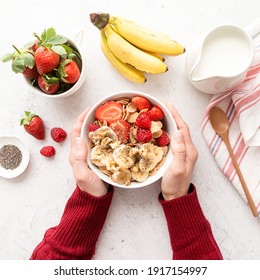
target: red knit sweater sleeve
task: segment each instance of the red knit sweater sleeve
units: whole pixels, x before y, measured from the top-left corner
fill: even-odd
[[[91,259],[95,251],[95,246],[106,217],[113,195],[113,189],[110,189],[106,195],[102,197],[95,197],[87,193],[82,191],[77,186],[67,203],[59,225],[58,225],[47,230],[42,241],[34,250],[30,259],[39,259],[44,260],[57,259],[61,260],[70,259]]]
[[[159,199],[164,211],[170,236],[170,240],[173,252],[173,259],[185,260],[186,259],[190,260],[201,259],[222,259],[223,257],[215,240],[209,223],[205,217],[200,206],[195,187],[191,184],[189,192],[187,195],[168,201],[164,200],[160,193]]]

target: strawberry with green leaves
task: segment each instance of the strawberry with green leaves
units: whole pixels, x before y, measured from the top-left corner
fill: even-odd
[[[64,83],[71,84],[75,83],[79,78],[80,76],[80,71],[78,65],[71,59],[63,59],[58,69],[58,75],[60,76],[60,80],[64,82]]]
[[[54,70],[58,66],[60,62],[60,58],[59,54],[58,54],[51,49],[41,46],[36,50],[35,55],[35,61],[37,70],[40,75],[46,74]]]
[[[38,84],[38,85],[42,91],[48,94],[53,94],[57,92],[59,90],[60,86],[60,82],[58,78],[49,74],[42,74],[44,75],[39,75],[37,80]]]
[[[56,34],[56,32],[54,28],[50,28],[48,29],[43,31],[41,35],[41,36],[34,34],[37,39],[37,47],[34,55],[35,59],[36,68],[40,75],[42,75],[50,72],[54,70],[59,65],[61,56],[65,56],[68,54],[67,53],[66,49],[61,45],[65,43],[69,40],[65,37]]]
[[[32,135],[34,137],[39,140],[43,140],[45,137],[45,126],[43,121],[38,115],[25,111],[25,117],[21,119],[20,124],[20,125],[24,126],[24,128],[28,134]]]
[[[37,78],[38,74],[35,64],[35,62],[33,52],[27,49],[19,49],[14,46],[15,52],[6,54],[2,57],[1,58],[2,62],[5,62],[12,61],[12,70],[16,73],[20,73],[24,74],[24,76],[30,79],[34,79]]]

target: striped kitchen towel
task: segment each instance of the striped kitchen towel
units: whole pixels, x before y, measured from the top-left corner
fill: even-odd
[[[226,112],[230,123],[230,130],[229,132],[230,142],[244,178],[260,215],[260,35],[255,40],[255,55],[254,60],[247,74],[245,81],[233,90],[227,93],[219,95],[214,95],[205,111],[202,124],[202,133],[207,143],[212,154],[221,170],[245,201],[247,201],[238,177],[236,173],[225,145],[221,139],[214,131],[210,123],[208,114],[210,109],[214,106],[218,106]]]

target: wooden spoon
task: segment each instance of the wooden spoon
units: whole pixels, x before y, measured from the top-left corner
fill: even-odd
[[[239,178],[245,194],[249,205],[253,215],[256,217],[258,216],[258,212],[256,208],[254,203],[247,186],[243,177],[240,169],[233,152],[229,139],[229,122],[225,112],[218,107],[214,107],[210,110],[209,114],[209,118],[212,126],[215,132],[221,137],[227,148],[233,164]]]

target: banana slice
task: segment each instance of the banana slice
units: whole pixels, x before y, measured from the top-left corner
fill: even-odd
[[[118,140],[118,139],[115,133],[111,128],[104,126],[95,131],[92,137],[92,140],[95,145],[102,145],[103,147],[107,147],[112,143],[113,143]]]
[[[150,153],[147,153],[142,155],[139,163],[139,167],[142,173],[143,172],[148,171],[148,172],[154,168],[156,166],[157,162],[156,156],[152,153],[148,152]]]
[[[164,154],[163,149],[162,151],[161,147],[154,145],[154,152],[157,158],[157,163],[161,161]]]
[[[111,179],[115,182],[122,185],[127,185],[127,186],[131,184],[131,172],[128,170],[121,170],[123,171],[119,171],[112,174]]]
[[[95,146],[91,151],[90,156],[92,163],[96,165],[97,166],[103,166],[103,164],[101,162],[103,152],[100,146]]]
[[[138,149],[132,148],[129,146],[125,145],[121,145],[115,149],[113,153],[113,158],[116,163],[123,169],[128,169],[132,167],[135,163],[137,154],[138,154]]]
[[[149,175],[149,171],[141,172],[133,172],[132,170],[131,174],[133,182],[134,181],[141,182],[145,181],[148,177]]]
[[[119,171],[120,168],[117,164],[113,159],[113,158],[112,156],[112,160],[107,162],[106,165],[106,169],[114,173],[115,172]]]
[[[143,144],[140,149],[140,153],[141,159],[140,157],[139,167],[142,172],[149,171],[150,171],[155,168],[155,167],[159,161],[161,161],[163,154],[163,152],[161,148],[150,143],[146,143],[148,144]]]
[[[102,166],[106,166],[112,162],[113,160],[113,154],[112,150],[103,150],[103,152],[101,156],[100,163],[101,161]]]

